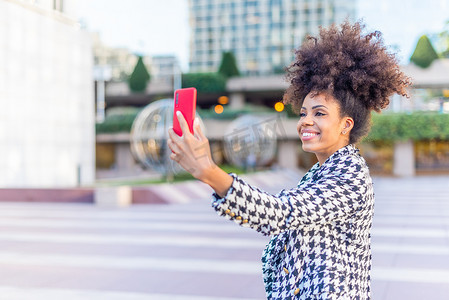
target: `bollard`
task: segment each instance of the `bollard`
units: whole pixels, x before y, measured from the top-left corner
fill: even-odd
[[[415,165],[414,146],[412,141],[406,141],[404,142],[396,142],[394,145],[394,158],[393,173],[395,176],[404,177],[415,176]]]
[[[94,201],[96,205],[108,207],[125,207],[131,205],[132,201],[132,188],[129,186],[119,186],[117,187],[99,187],[95,189]]]

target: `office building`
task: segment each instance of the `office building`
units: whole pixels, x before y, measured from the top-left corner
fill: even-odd
[[[127,81],[129,76],[132,72],[138,60],[138,54],[133,52],[126,48],[110,47],[102,42],[99,33],[94,32],[91,35],[94,58],[94,67],[107,67],[110,71],[110,81]],[[146,54],[143,58],[144,63],[151,76],[151,81],[163,82],[167,82],[171,83],[173,79],[173,74],[180,71],[180,65],[178,59],[173,55],[163,55],[147,56]]]
[[[356,0],[189,0],[189,6],[191,33],[190,52],[190,72],[214,72],[218,69],[223,51],[231,51],[235,54],[239,69],[243,75],[263,75],[281,72],[285,66],[289,65],[294,56],[293,49],[298,47],[308,34],[316,35],[320,25],[326,26],[334,23],[340,23],[347,17],[351,20],[355,19],[356,9]]]
[[[108,68],[110,71],[110,81],[127,81],[128,77],[132,72],[137,62],[138,58],[136,54],[131,52],[129,49],[122,47],[111,47],[107,45],[102,42],[99,33],[91,33],[93,56],[94,54],[94,65],[96,68],[100,67],[104,68]],[[144,61],[147,68],[150,64],[150,61],[148,57],[144,57]]]
[[[158,80],[159,82],[163,82],[173,84],[173,78],[181,72],[181,69],[179,61],[176,56],[172,55],[156,55],[151,57],[151,69],[150,67],[152,79]]]

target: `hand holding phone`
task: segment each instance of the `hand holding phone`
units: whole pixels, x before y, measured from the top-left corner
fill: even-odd
[[[219,183],[229,185],[225,188],[219,188],[220,194],[225,194],[225,190],[229,189],[233,179],[228,174],[217,167],[212,158],[209,141],[202,131],[199,120],[195,124],[196,100],[197,92],[195,88],[187,88],[174,91],[174,105],[173,128],[168,131],[169,137],[167,141],[168,147],[172,152],[169,158],[177,163],[194,177],[204,182],[208,182],[205,176],[209,176],[217,173],[217,171],[221,173],[221,177],[212,176],[214,179],[219,178]],[[195,137],[181,138],[183,132],[179,123],[181,122],[185,134],[187,129]],[[177,114],[178,112],[182,114],[178,120]],[[223,176],[228,176],[227,180]],[[214,189],[216,185],[211,185]]]
[[[190,132],[194,135],[193,128],[193,123],[195,118],[196,112],[196,107],[197,89],[193,88],[185,88],[176,90],[174,94],[174,104],[173,127],[174,132],[178,135],[182,137],[182,130],[179,123],[177,116],[177,112],[180,111],[186,120],[189,127]]]

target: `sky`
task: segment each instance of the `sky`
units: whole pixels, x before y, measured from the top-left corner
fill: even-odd
[[[87,30],[100,33],[100,37],[103,43],[112,47],[124,47],[129,49],[133,52],[150,55],[173,54],[177,56],[182,64],[183,71],[187,71],[189,50],[188,0],[75,0],[77,4],[77,17]]]
[[[76,16],[86,28],[87,30],[100,33],[101,41],[111,47],[124,47],[133,52],[149,55],[172,54],[178,57],[183,71],[188,71],[189,43],[188,0],[76,0],[77,4]],[[407,63],[413,51],[420,36],[424,34],[432,34],[440,32],[449,18],[449,0],[358,0],[358,13],[357,18],[363,20],[369,30],[378,30],[382,32],[386,44],[391,46],[392,51],[397,52],[400,63]]]
[[[359,17],[363,18],[369,29],[382,31],[386,44],[395,47],[398,52],[398,56],[402,63],[407,63],[415,48],[419,37],[425,34],[429,35],[438,33],[442,31],[449,20],[449,0],[358,0]]]

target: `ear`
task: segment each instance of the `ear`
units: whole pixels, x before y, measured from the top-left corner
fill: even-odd
[[[342,133],[344,135],[348,134],[352,129],[354,125],[354,120],[350,117],[344,117],[342,121],[343,121],[342,124],[343,124]]]

